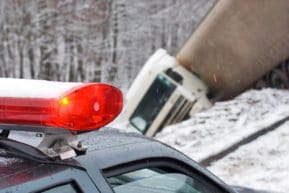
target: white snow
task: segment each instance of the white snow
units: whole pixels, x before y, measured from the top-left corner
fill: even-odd
[[[238,184],[238,185],[250,187],[258,189],[273,190],[277,192],[289,192],[289,182],[288,184],[289,175],[289,121],[282,126],[266,135],[260,137],[250,144],[242,146],[238,150],[213,164],[209,169],[229,184]]]
[[[189,120],[163,129],[155,138],[170,145],[186,154],[195,160],[201,161],[212,155],[215,155],[240,141],[250,135],[257,132],[261,129],[289,116],[289,91],[269,89],[265,89],[260,91],[252,90],[245,93],[233,100],[225,102],[220,102],[207,111],[197,114]],[[289,184],[287,180],[289,176],[289,124],[287,123],[274,132],[271,132],[246,145],[241,146],[239,149],[213,164],[209,169],[229,184],[241,185],[258,189],[285,192],[289,192]]]
[[[217,153],[255,132],[289,115],[289,91],[277,91],[269,89],[258,91],[252,90],[231,101],[217,103],[210,109],[208,111],[197,114],[189,120],[176,125],[170,126],[164,129],[156,138],[172,146],[189,155],[193,158],[198,161],[204,160],[209,156]]]
[[[82,84],[83,83],[79,83],[57,82],[53,81],[37,80],[22,79],[6,78],[0,78],[0,97],[9,97],[30,98],[54,98],[58,97],[65,92],[73,88]]]

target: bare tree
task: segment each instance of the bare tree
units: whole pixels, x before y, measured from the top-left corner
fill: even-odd
[[[12,77],[70,81],[100,81],[112,83],[126,90],[140,69],[151,54],[160,47],[167,49],[173,55],[185,41],[212,5],[215,0],[156,0],[152,1],[132,0],[8,0],[1,0],[0,5],[0,77]]]

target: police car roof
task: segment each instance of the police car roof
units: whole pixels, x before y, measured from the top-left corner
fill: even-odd
[[[80,156],[75,158],[80,164],[86,168],[88,173],[98,170],[102,171],[115,166],[119,166],[123,164],[134,163],[138,161],[151,160],[170,160],[179,161],[188,165],[194,167],[194,169],[205,175],[215,178],[212,174],[203,168],[195,162],[183,154],[176,150],[171,148],[165,144],[159,142],[155,140],[136,133],[122,133],[118,131],[108,128],[95,132],[91,132],[86,134],[82,137],[86,138],[86,142],[88,142],[88,151],[85,156]],[[216,178],[216,182],[221,184],[223,183]]]
[[[131,162],[136,160],[140,160],[148,158],[162,158],[166,157],[168,158],[179,159],[182,161],[192,161],[182,154],[174,150],[159,142],[152,139],[139,134],[133,133],[122,133],[116,130],[109,128],[107,128],[102,130],[85,134],[81,137],[85,138],[88,146],[88,151],[85,156],[81,156],[76,158],[82,165],[84,165],[91,160],[96,164],[99,169],[103,169],[117,165]],[[87,159],[88,156],[90,159]]]
[[[101,129],[103,130],[83,134],[78,137],[81,139],[85,139],[85,142],[88,146],[88,150],[86,154],[69,160],[65,160],[64,163],[79,165],[86,169],[88,174],[93,177],[96,173],[107,169],[116,166],[128,163],[132,163],[137,161],[157,159],[162,160],[170,159],[181,162],[194,167],[194,169],[205,175],[209,176],[214,179],[216,183],[223,185],[223,183],[206,170],[201,167],[196,163],[181,153],[171,148],[164,144],[138,134],[130,133],[121,133],[118,131],[110,129]],[[53,164],[46,164],[12,156],[4,153],[6,152],[0,149],[0,188],[7,187],[19,183],[32,180],[43,176],[52,175],[53,173],[57,173],[70,168],[69,166]]]

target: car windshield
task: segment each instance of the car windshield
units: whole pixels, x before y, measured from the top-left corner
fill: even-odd
[[[150,126],[152,122],[158,114],[164,105],[175,89],[176,87],[169,79],[164,76],[166,75],[159,74],[153,82],[152,84],[138,106],[135,111],[130,118],[130,121],[133,126],[143,133],[145,133],[146,129]]]

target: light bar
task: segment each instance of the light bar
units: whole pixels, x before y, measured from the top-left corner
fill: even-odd
[[[122,106],[122,95],[120,90],[108,84],[92,83],[65,83],[46,81],[42,81],[18,79],[6,79],[0,78],[0,123],[5,124],[16,124],[34,126],[43,126],[68,129],[71,131],[88,131],[97,129],[109,123],[121,112]]]

